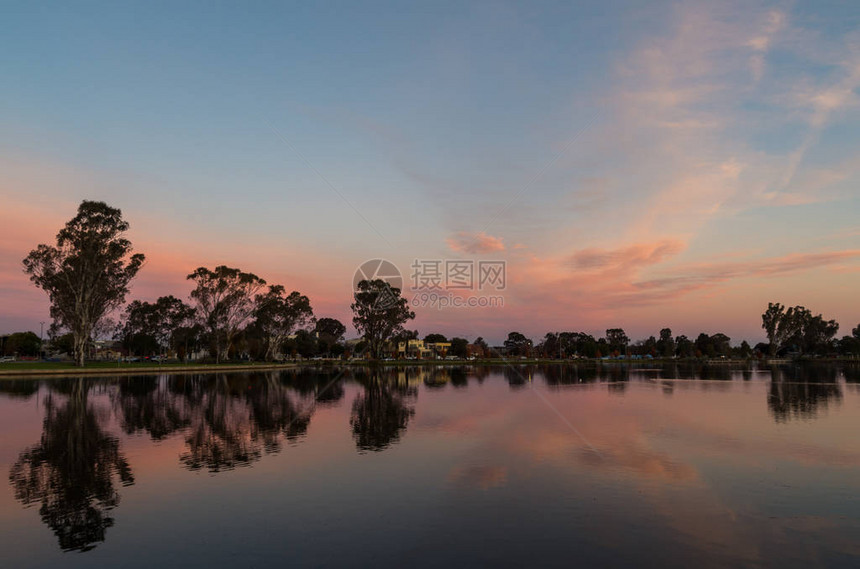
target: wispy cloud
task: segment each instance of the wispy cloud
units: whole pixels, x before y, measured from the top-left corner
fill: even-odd
[[[760,32],[749,40],[747,45],[754,51],[750,58],[750,68],[755,81],[761,80],[764,74],[765,66],[765,58],[767,53],[771,46],[774,37],[784,26],[786,22],[786,14],[777,10],[773,10],[765,15],[765,23]]]
[[[462,231],[450,237],[446,241],[449,247],[454,251],[476,254],[505,251],[505,247],[502,239],[483,232],[473,233]]]
[[[616,249],[599,249],[593,248],[577,251],[570,257],[575,268],[588,270],[613,268],[630,269],[657,264],[670,257],[676,255],[686,247],[682,241],[674,239],[667,239],[653,243],[636,244]]]

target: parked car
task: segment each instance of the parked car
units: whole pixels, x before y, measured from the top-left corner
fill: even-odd
[[[16,360],[15,356],[2,356],[4,357],[0,357],[0,363],[12,362],[16,361]]]

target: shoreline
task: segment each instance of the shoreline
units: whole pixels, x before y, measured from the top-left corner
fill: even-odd
[[[801,364],[808,363],[860,363],[858,359],[827,358],[807,360],[796,360],[781,358],[759,360],[749,359],[607,359],[540,359],[514,360],[492,359],[466,361],[460,360],[443,360],[341,361],[333,360],[311,361],[299,361],[278,363],[206,364],[182,364],[172,363],[156,365],[145,364],[116,366],[101,364],[83,368],[69,367],[68,363],[55,363],[56,367],[48,367],[53,363],[22,362],[0,367],[0,379],[44,378],[78,376],[138,375],[262,371],[303,368],[364,367],[395,367],[434,366],[438,367],[469,366],[562,365],[610,366],[619,365],[642,365],[646,366],[671,364],[682,365],[732,366]],[[23,366],[36,365],[40,367],[10,369],[19,365]]]

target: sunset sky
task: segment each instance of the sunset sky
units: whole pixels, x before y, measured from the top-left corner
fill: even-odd
[[[232,7],[213,3],[3,3],[0,29],[0,333],[38,328],[48,317],[47,297],[22,274],[21,259],[39,243],[49,243],[82,199],[99,199],[123,210],[135,249],[148,257],[129,297],[150,300],[165,294],[188,297],[186,275],[198,266],[233,265],[308,295],[316,314],[349,322],[353,273],[366,259],[385,258],[397,265],[408,282],[413,259],[506,260],[508,279],[503,308],[422,308],[410,329],[498,341],[515,329],[537,340],[547,331],[580,330],[602,335],[606,328],[622,327],[636,340],[670,326],[676,334],[727,333],[734,342],[763,340],[760,316],[769,301],[803,305],[841,323],[840,337],[860,322],[860,2],[798,0],[789,2],[403,2],[251,3]]]

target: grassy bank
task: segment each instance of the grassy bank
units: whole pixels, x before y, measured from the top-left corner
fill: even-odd
[[[112,375],[118,374],[125,375],[147,375],[161,373],[166,373],[246,371],[254,370],[259,371],[297,367],[300,364],[292,362],[286,363],[268,363],[262,362],[240,363],[205,364],[172,362],[166,363],[139,363],[93,362],[87,364],[85,368],[76,367],[72,362],[12,362],[0,364],[0,378],[7,377],[40,377],[49,376]]]

